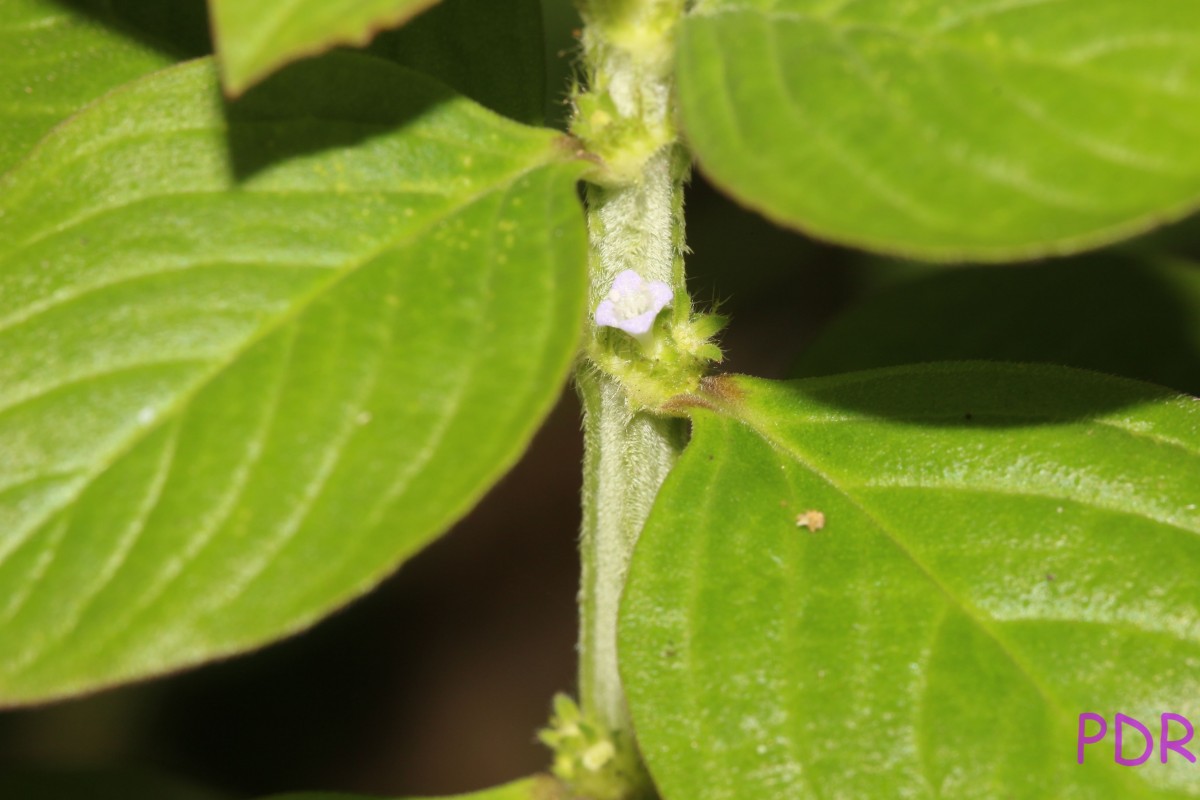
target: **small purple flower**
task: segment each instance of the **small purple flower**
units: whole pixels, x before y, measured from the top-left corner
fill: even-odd
[[[663,281],[647,281],[633,270],[626,270],[618,274],[606,299],[600,302],[596,309],[594,318],[597,325],[617,328],[631,335],[645,346],[650,340],[649,333],[657,316],[673,300],[673,290]]]

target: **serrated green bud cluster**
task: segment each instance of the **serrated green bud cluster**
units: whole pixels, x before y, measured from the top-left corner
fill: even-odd
[[[723,361],[723,353],[713,339],[727,324],[727,318],[718,314],[689,314],[685,319],[675,319],[679,315],[664,313],[656,319],[650,335],[640,341],[615,328],[597,327],[589,351],[590,360],[600,369],[620,382],[635,410],[663,411],[672,399],[697,391],[702,378],[710,372],[712,365]]]
[[[554,714],[548,727],[539,732],[539,739],[551,749],[554,755],[552,773],[569,787],[574,798],[581,800],[647,800],[653,796],[649,780],[636,750],[635,744],[625,735],[607,730],[586,718],[576,703],[568,696],[559,693],[554,699]]]

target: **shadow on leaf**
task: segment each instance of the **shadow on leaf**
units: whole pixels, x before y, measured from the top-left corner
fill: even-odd
[[[67,9],[87,16],[167,55],[182,60],[203,56],[213,52],[205,0],[51,0]]]
[[[371,56],[336,51],[321,57],[297,62],[266,79],[235,101],[223,100],[231,158],[237,180],[244,181],[280,162],[358,146],[371,138],[400,129],[455,96],[451,90],[419,74]],[[404,86],[405,91],[397,93],[396,86]]]
[[[1091,370],[1160,384],[1190,394],[1200,394],[1200,268],[1193,264],[1105,254],[1026,267],[986,267],[946,270],[912,280],[874,295],[831,324],[801,357],[792,372],[794,377],[810,377],[881,367],[939,361],[979,360],[1055,364]]]

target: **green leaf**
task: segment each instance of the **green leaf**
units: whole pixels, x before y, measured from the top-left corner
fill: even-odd
[[[48,130],[112,88],[172,63],[173,59],[159,50],[112,27],[103,20],[51,0],[5,0],[0,5],[0,175],[19,161]]]
[[[701,0],[683,25],[679,53],[679,95],[686,134],[706,173],[740,200],[773,218],[817,236],[860,247],[930,259],[1006,260],[1081,250],[1119,239],[1190,212],[1200,201],[1200,33],[1200,4],[1171,0],[1039,0],[1024,2],[918,0],[902,3],[825,0]]]
[[[442,798],[441,800],[566,800],[566,795],[558,782],[549,777],[541,776],[517,781],[485,791]],[[267,800],[367,800],[362,797],[339,794],[317,793],[299,793],[271,797]]]
[[[523,122],[541,125],[545,120],[545,93],[546,71],[540,0],[444,0],[401,28],[380,34],[371,45],[370,52],[435,77],[457,91],[498,112]]]
[[[1197,716],[1195,683],[1200,657],[1200,402],[1142,384],[1064,368],[976,363],[909,367],[779,384],[740,378],[715,380],[706,401],[733,417],[697,410],[692,442],[665,484],[637,547],[624,597],[620,635],[622,670],[640,743],[664,800],[733,798],[1169,798],[1200,796],[1200,772],[1181,758],[1135,770],[1114,766],[1111,741],[1088,748],[1085,765],[1075,763],[1078,714],[1093,713],[1134,715],[1156,730],[1162,711]],[[824,513],[824,526],[797,526],[811,511]]]
[[[238,95],[283,65],[303,57],[318,54],[338,45],[364,46],[381,30],[397,26],[434,4],[438,0],[273,0],[269,2],[247,2],[243,0],[209,0],[224,86],[229,93]]]
[[[223,110],[214,71],[206,61],[166,70],[114,94],[62,128],[0,186],[0,703],[13,704],[84,691],[237,652],[306,626],[370,587],[463,514],[517,457],[558,394],[575,351],[584,310],[586,243],[574,185],[581,166],[568,160],[558,134],[509,122],[400,67],[362,55],[336,54],[292,69]]]
[[[157,775],[126,770],[102,769],[46,769],[18,767],[0,770],[0,797],[16,800],[219,800],[217,795]]]
[[[875,293],[836,320],[804,351],[792,374],[804,377],[920,362],[975,359],[1054,363],[1154,382],[1200,396],[1200,269],[1195,264],[1109,254],[1045,263],[1026,268],[984,267],[939,270]]]

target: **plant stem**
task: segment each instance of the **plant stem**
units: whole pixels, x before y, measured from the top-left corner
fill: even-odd
[[[582,546],[583,571],[580,598],[580,682],[581,704],[585,715],[615,733],[632,734],[618,667],[616,640],[618,605],[634,546],[659,488],[683,446],[682,420],[629,411],[623,392],[612,378],[584,369],[577,380],[584,407],[585,441]]]
[[[674,319],[686,321],[690,314],[683,272],[683,187],[689,161],[674,132],[672,78],[674,29],[683,11],[683,0],[591,0],[583,6],[585,66],[589,91],[580,98],[574,130],[605,163],[605,169],[587,189],[592,309],[604,298],[617,274],[630,268],[646,279],[668,282],[675,291]],[[632,745],[632,731],[618,668],[616,645],[618,607],[632,552],[659,488],[682,448],[687,434],[683,421],[636,409],[618,380],[589,362],[580,366],[577,381],[584,408],[585,453],[584,464],[580,657],[580,700],[585,715]]]

